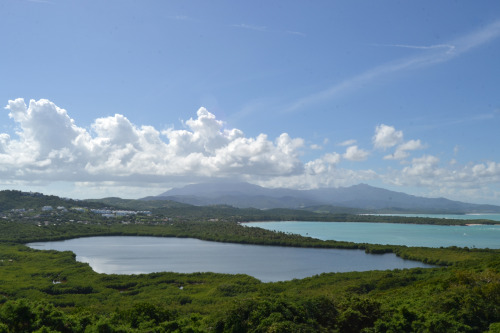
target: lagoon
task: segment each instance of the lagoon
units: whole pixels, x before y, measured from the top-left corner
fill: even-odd
[[[261,222],[243,223],[249,227],[257,227],[269,230],[291,233],[323,240],[331,240],[375,244],[382,244],[430,247],[446,247],[453,246],[475,248],[481,248],[500,249],[500,225],[481,225],[459,226],[411,224],[383,223],[345,222],[280,222]]]
[[[182,273],[209,272],[235,274],[247,274],[265,282],[282,281],[303,278],[327,272],[341,272],[398,269],[421,267],[434,267],[419,262],[402,259],[391,253],[379,255],[367,254],[361,250],[325,249],[300,248],[212,242],[189,238],[172,238],[129,236],[103,236],[72,239],[63,241],[28,243],[29,247],[42,250],[74,251],[77,261],[88,263],[97,273],[116,274],[136,274],[168,271]]]

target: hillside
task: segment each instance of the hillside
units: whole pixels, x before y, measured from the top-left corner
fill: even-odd
[[[139,210],[144,210],[167,209],[178,209],[187,208],[191,206],[191,205],[169,200],[145,200],[123,199],[115,197],[107,197],[109,198],[95,199],[88,199],[83,202],[90,203],[94,203],[114,207],[122,209]]]
[[[57,197],[59,196],[46,195],[36,192],[25,192],[14,190],[5,190],[0,192],[0,212],[2,212],[14,209],[40,209],[45,206],[59,207],[60,206],[68,208],[85,206],[89,208],[101,208],[105,206],[105,204],[98,202],[89,202]]]
[[[444,198],[428,198],[415,196],[400,192],[392,191],[363,184],[347,187],[312,189],[314,190],[270,189],[247,183],[205,183],[188,185],[182,188],[174,188],[159,195],[145,198],[142,200],[170,200],[188,204],[201,206],[222,204],[242,208],[256,208],[260,209],[283,208],[315,210],[316,206],[332,206],[376,212],[381,211],[387,212],[412,213],[453,213],[457,214],[474,213],[500,213],[500,206],[474,204],[451,200]]]

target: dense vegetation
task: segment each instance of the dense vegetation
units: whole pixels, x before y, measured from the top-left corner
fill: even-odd
[[[199,219],[185,214],[178,216],[173,214],[148,216],[138,215],[116,218],[103,218],[88,211],[42,214],[33,205],[33,212],[7,213],[0,221],[0,332],[374,332],[499,332],[500,325],[500,251],[450,247],[440,249],[374,245],[320,240],[241,226],[234,221],[237,217],[228,215]],[[265,284],[250,276],[207,273],[181,274],[168,272],[136,275],[109,275],[96,273],[86,264],[77,262],[72,252],[41,251],[24,246],[24,242],[63,239],[94,235],[143,235],[198,238],[217,241],[291,246],[357,248],[374,253],[393,252],[400,256],[438,265],[436,268],[323,274],[305,279]]]
[[[370,211],[352,208],[328,206],[310,207],[301,210],[295,209],[277,208],[264,210],[252,208],[240,208],[224,205],[202,206],[195,206],[167,200],[128,200],[117,198],[104,198],[106,199],[88,200],[84,201],[94,204],[98,204],[125,209],[144,210],[150,210],[155,214],[167,216],[181,216],[189,218],[205,219],[222,218],[232,221],[314,221],[337,222],[365,222],[427,224],[442,225],[464,225],[470,223],[493,224],[498,223],[490,220],[463,220],[457,219],[435,218],[388,216],[368,215]],[[386,212],[378,210],[377,213]]]
[[[175,220],[211,220],[215,219],[234,222],[247,221],[311,221],[344,222],[401,223],[447,225],[463,225],[471,223],[496,224],[496,221],[488,220],[468,220],[436,218],[365,215],[366,211],[357,211],[351,208],[329,206],[329,210],[317,206],[314,211],[278,208],[266,210],[251,208],[237,208],[225,205],[203,206],[195,206],[167,200],[128,200],[117,198],[111,198],[87,200],[78,200],[64,199],[54,196],[45,196],[39,193],[29,193],[18,191],[0,191],[0,214],[5,214],[14,209],[23,209],[27,211],[23,214],[24,219],[30,216],[28,211],[39,209],[44,206],[63,206],[67,208],[78,207],[120,209],[142,211],[147,210],[158,216],[169,217]],[[77,214],[72,217],[64,216],[68,219],[83,219],[81,214]],[[43,218],[49,218],[55,214],[43,214]],[[83,217],[97,219],[97,215]]]

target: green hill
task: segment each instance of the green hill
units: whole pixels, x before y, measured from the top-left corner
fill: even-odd
[[[96,204],[97,203],[122,209],[135,210],[144,210],[167,209],[172,209],[187,208],[192,207],[192,205],[166,200],[153,200],[149,201],[129,199],[123,199],[116,197],[107,197],[109,198],[95,199],[88,199],[83,202]]]

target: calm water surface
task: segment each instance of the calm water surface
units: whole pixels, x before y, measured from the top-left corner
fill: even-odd
[[[208,272],[251,275],[264,282],[290,280],[296,278],[303,278],[326,272],[340,272],[412,268],[417,267],[433,267],[422,263],[402,259],[392,254],[374,255],[366,254],[361,250],[317,249],[248,245],[212,242],[186,238],[137,237],[120,236],[82,238],[53,242],[39,242],[26,244],[32,248],[45,250],[72,251],[77,255],[76,260],[88,263],[96,272],[111,274],[134,274],[167,271],[183,273]]]
[[[387,216],[392,216],[415,217],[439,218],[449,219],[473,220],[478,219],[484,219],[496,221],[500,221],[500,214],[368,214],[366,215]]]
[[[433,225],[382,223],[342,222],[256,222],[254,223],[247,223],[243,225],[278,231],[292,233],[324,240],[346,241],[359,243],[382,244],[432,247],[445,247],[452,246],[500,249],[500,225],[443,226]]]

